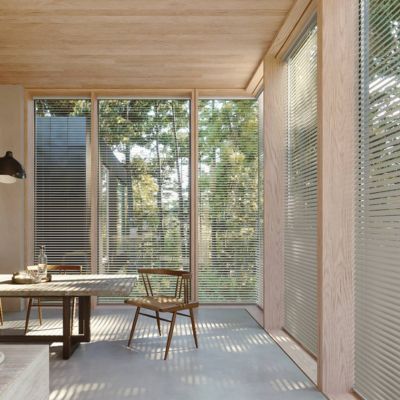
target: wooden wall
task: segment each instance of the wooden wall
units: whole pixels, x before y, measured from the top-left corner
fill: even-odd
[[[319,173],[318,216],[319,331],[318,380],[319,387],[327,394],[333,396],[350,391],[353,385],[354,329],[353,267],[354,261],[354,208],[356,160],[357,116],[358,49],[357,45],[358,23],[358,0],[318,0],[318,37],[319,71],[318,84],[319,88],[318,109],[319,120],[318,133],[318,169]]]
[[[1,229],[0,252],[0,274],[9,273],[24,269],[24,182],[19,179],[16,183],[10,184],[4,184],[0,183],[0,225]],[[6,85],[0,85],[0,157],[4,156],[6,151],[9,150],[13,152],[14,157],[24,166],[24,137],[23,133],[24,119],[24,111],[23,107],[24,101],[24,95],[22,86]],[[4,308],[10,310],[18,310],[20,301],[13,299],[3,299]]]
[[[284,232],[284,173],[286,125],[286,94],[287,72],[286,63],[279,60],[272,56],[267,55],[264,60],[264,189],[264,255],[264,327],[269,331],[279,329],[283,326],[284,310],[283,238]]]
[[[354,380],[354,324],[353,263],[354,243],[353,239],[357,125],[358,33],[358,0],[298,0],[286,20],[265,58],[263,84],[265,109],[264,113],[265,133],[265,233],[264,286],[265,290],[264,325],[267,331],[283,328],[283,294],[284,180],[286,98],[287,94],[285,83],[285,56],[313,17],[317,13],[318,33],[318,119],[318,299],[319,347],[317,359],[319,388],[331,399],[345,399],[352,398],[351,392]]]

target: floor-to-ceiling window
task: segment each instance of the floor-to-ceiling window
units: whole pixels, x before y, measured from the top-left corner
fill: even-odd
[[[305,32],[297,45],[288,56],[288,133],[287,140],[285,230],[284,235],[284,251],[285,329],[303,345],[311,353],[316,354],[317,350],[317,36],[315,24]]]
[[[263,294],[263,150],[262,99],[199,100],[198,154],[190,154],[196,146],[191,146],[191,102],[186,99],[102,98],[92,105],[90,100],[41,99],[35,102],[36,139],[35,150],[36,167],[35,200],[35,245],[47,244],[50,262],[82,264],[89,273],[91,269],[91,229],[97,225],[97,272],[106,274],[123,273],[136,273],[138,267],[161,267],[190,269],[190,232],[197,228],[199,234],[197,262],[198,290],[200,302],[262,304]],[[198,160],[198,220],[190,220],[191,156]],[[97,147],[91,144],[90,112],[93,107],[98,108]],[[91,151],[98,151],[97,176],[91,176],[92,163]],[[96,205],[91,204],[90,186],[98,188]],[[97,222],[91,224],[91,211],[97,204]],[[112,302],[116,299],[101,298],[100,302]]]
[[[360,126],[358,156],[358,197],[356,213],[356,259],[355,282],[355,388],[366,400],[391,400],[399,398],[400,388],[399,370],[400,366],[400,299],[399,295],[400,279],[400,77],[400,2],[396,0],[362,0],[361,5],[360,112]]]
[[[49,264],[82,265],[85,272],[90,270],[91,255],[90,240],[90,186],[88,176],[88,148],[91,125],[90,100],[80,99],[39,99],[34,101],[35,117],[34,165],[35,169],[34,192],[34,249],[35,261],[38,254],[40,245],[45,245]]]
[[[260,158],[263,150],[260,141],[258,100],[226,100],[208,99],[199,101],[199,257],[198,264],[199,298],[201,302],[218,303],[260,303],[262,300],[259,289],[262,266],[262,255],[260,251],[262,226],[260,219],[262,217],[260,197],[262,192],[260,169]]]
[[[263,308],[264,298],[264,195],[265,197],[264,188],[264,110],[264,96],[262,91],[258,97],[258,172],[258,185],[257,194],[258,198],[257,203],[258,210],[257,227],[256,229],[257,233],[257,242],[258,240],[256,255],[256,273],[257,285],[256,304]]]
[[[190,101],[173,99],[101,99],[99,103],[99,169],[101,188],[99,195],[99,229],[101,236],[99,250],[99,272],[108,274],[113,273],[135,273],[139,267],[160,267],[189,269],[190,240],[189,233],[190,185],[189,174],[190,138]]]

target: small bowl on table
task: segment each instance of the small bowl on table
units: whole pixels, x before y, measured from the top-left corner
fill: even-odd
[[[37,265],[32,265],[34,266],[27,266],[26,270],[27,274],[30,278],[32,281],[32,283],[40,283],[43,279],[42,275],[41,274]]]

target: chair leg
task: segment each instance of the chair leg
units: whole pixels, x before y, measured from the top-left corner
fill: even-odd
[[[37,299],[38,303],[38,310],[39,324],[42,325],[42,309],[40,301],[40,298]]]
[[[75,315],[76,311],[76,297],[73,297],[72,300],[72,304],[71,321],[71,335],[73,334],[74,322]]]
[[[137,307],[134,319],[133,321],[131,330],[127,346],[130,347],[131,342],[134,334],[135,329],[139,315],[140,311],[140,307]]]
[[[1,299],[0,300],[0,324],[3,325],[4,319],[3,315],[3,311]]]
[[[33,298],[29,298],[29,300],[27,310],[25,325],[25,335],[28,331],[28,329],[30,316],[32,305]]]
[[[157,323],[159,335],[161,336],[161,331],[160,318],[158,310],[156,313]]]
[[[190,311],[190,315],[192,327],[192,330],[195,343],[196,348],[198,348],[198,344],[196,328],[196,324],[195,322],[193,309],[191,307]]]
[[[173,334],[175,322],[176,320],[176,312],[174,312],[172,318],[169,331],[165,353],[164,360],[166,360],[167,359],[170,346]]]

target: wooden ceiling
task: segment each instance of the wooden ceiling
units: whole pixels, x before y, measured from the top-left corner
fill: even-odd
[[[295,0],[0,0],[0,84],[21,84],[27,87],[62,88],[226,88],[232,89],[245,88]]]

